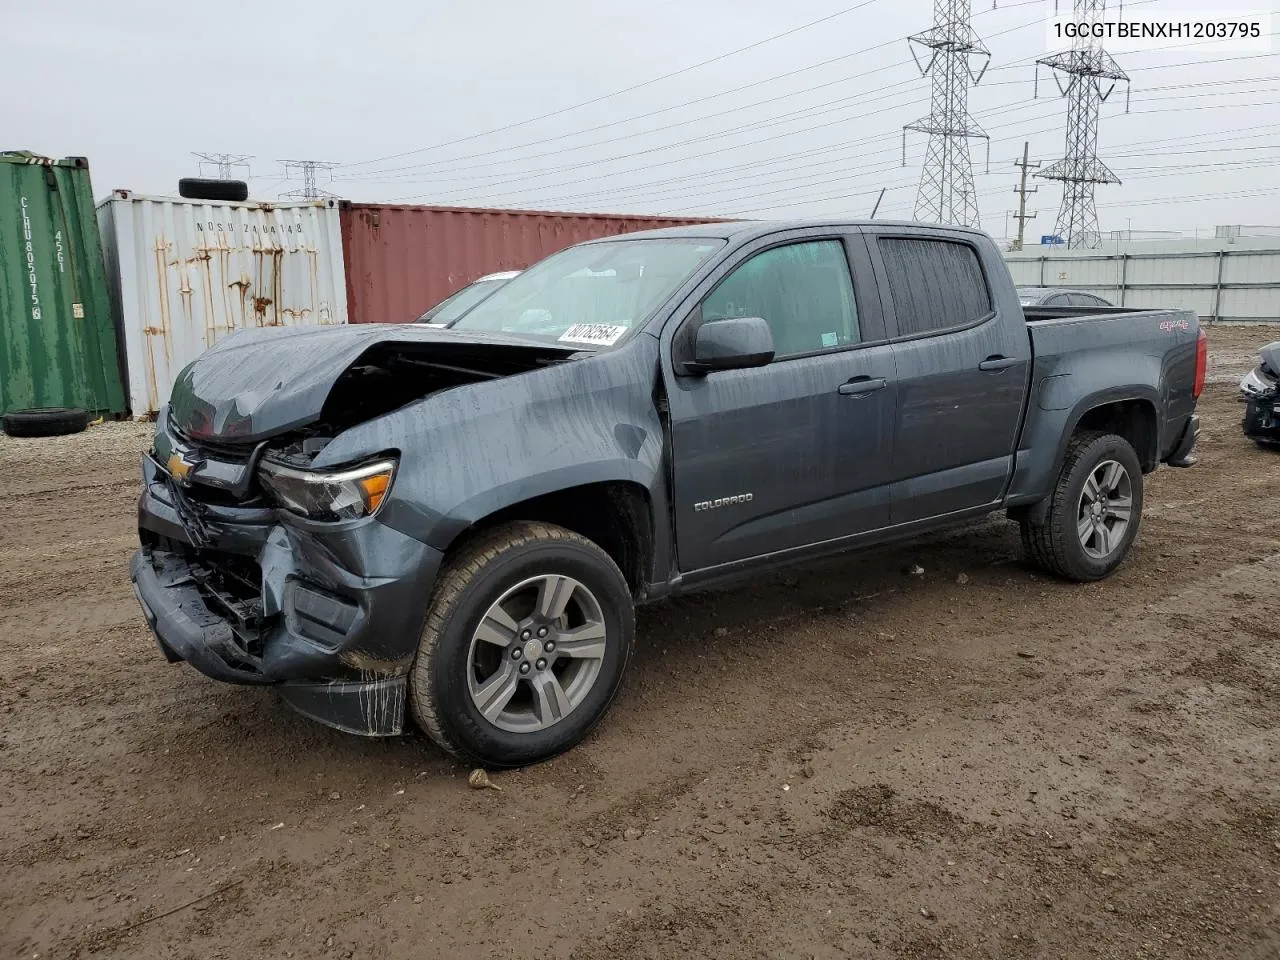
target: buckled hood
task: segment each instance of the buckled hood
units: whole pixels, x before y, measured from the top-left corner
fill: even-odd
[[[574,355],[580,348],[494,334],[443,330],[408,324],[366,324],[340,326],[242,331],[224,339],[183,369],[175,383],[169,405],[169,420],[194,439],[248,444],[319,421],[333,387],[345,373],[371,356],[394,354],[400,348],[414,359],[483,367],[473,379],[505,376]]]

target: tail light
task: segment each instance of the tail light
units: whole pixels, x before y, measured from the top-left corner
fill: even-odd
[[[1199,399],[1203,391],[1206,379],[1207,359],[1207,338],[1205,332],[1201,329],[1198,333],[1196,352],[1196,360],[1193,393],[1194,399]]]

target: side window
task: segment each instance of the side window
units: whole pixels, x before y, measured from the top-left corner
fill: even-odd
[[[1065,306],[1070,305],[1070,299],[1068,295],[1063,294],[1059,294],[1047,300],[1045,305],[1052,306]]]
[[[704,323],[734,317],[758,316],[767,321],[773,334],[776,359],[848,345],[859,342],[859,323],[851,279],[843,244],[837,239],[790,244],[765,251],[742,263],[702,301],[702,316]]]
[[[879,240],[879,248],[885,264],[900,335],[905,336],[941,331],[968,325],[992,313],[991,299],[976,251],[966,243],[942,240],[885,237]]]

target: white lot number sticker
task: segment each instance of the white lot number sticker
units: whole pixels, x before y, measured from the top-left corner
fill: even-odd
[[[628,328],[624,326],[604,324],[575,324],[567,329],[558,339],[559,342],[587,344],[601,346],[611,346],[615,343],[627,332]]]

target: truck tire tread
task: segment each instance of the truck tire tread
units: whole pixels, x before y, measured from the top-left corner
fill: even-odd
[[[1098,579],[1097,574],[1084,567],[1074,555],[1074,544],[1069,538],[1075,537],[1075,514],[1077,505],[1071,491],[1076,468],[1081,461],[1095,456],[1094,448],[1102,440],[1115,440],[1129,446],[1123,437],[1098,430],[1079,431],[1069,442],[1063,464],[1049,499],[1049,505],[1043,524],[1024,519],[1021,523],[1021,540],[1025,555],[1035,565],[1055,576],[1072,581],[1085,582]],[[1140,511],[1135,511],[1135,527],[1140,518]],[[1141,472],[1134,478],[1141,483]]]
[[[431,673],[431,663],[438,649],[449,621],[466,587],[490,564],[509,551],[527,544],[552,542],[571,543],[588,549],[615,571],[620,580],[625,580],[613,560],[594,542],[565,528],[539,521],[519,521],[498,526],[479,535],[446,561],[433,591],[419,648],[412,669],[415,675],[426,676]],[[412,677],[409,686],[409,706],[413,719],[435,744],[447,753],[469,764],[488,765],[484,758],[477,756],[450,736],[440,717],[440,710],[430,683],[413,682]],[[630,659],[634,638],[624,650],[623,672]],[[605,705],[596,722],[608,711]]]

